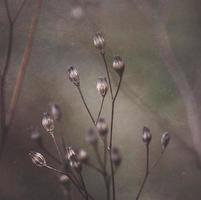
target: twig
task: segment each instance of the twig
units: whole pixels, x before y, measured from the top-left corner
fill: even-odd
[[[84,190],[86,195],[86,200],[88,200],[89,199],[88,194],[84,180],[84,179],[81,172],[79,172],[80,179]]]
[[[94,125],[96,124],[94,119],[89,109],[85,100],[82,92],[80,86],[77,86],[77,88],[80,94],[81,98],[88,113]]]
[[[148,177],[149,175],[149,144],[146,144],[146,167],[145,176],[139,190],[137,194],[136,199],[137,200],[139,199],[145,185]]]
[[[60,160],[62,163],[63,160],[61,152],[58,146],[57,142],[53,133],[52,132],[51,136],[53,140],[55,146]]]
[[[96,123],[95,123],[96,125],[100,117],[102,110],[104,102],[105,96],[102,97],[100,108],[99,111],[96,121]]]
[[[109,84],[110,92],[112,100],[113,98],[113,92],[111,82],[109,71],[106,59],[105,54],[105,52],[101,52],[101,55],[103,59],[106,70],[108,80]]]
[[[13,17],[12,22],[15,23],[17,19],[25,5],[25,4],[27,1],[28,0],[23,0],[23,1],[17,11],[15,16]]]

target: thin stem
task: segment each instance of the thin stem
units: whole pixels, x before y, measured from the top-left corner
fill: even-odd
[[[45,153],[49,156],[57,163],[61,165],[63,163],[61,161],[57,159],[53,154],[52,156],[52,153],[48,151],[46,147],[43,145],[39,145],[40,147],[43,151]]]
[[[95,166],[91,163],[87,162],[89,163],[84,164],[87,166],[91,168],[92,169],[93,169],[102,175],[104,175],[104,172],[102,170]]]
[[[80,86],[77,86],[77,88],[80,94],[81,98],[88,113],[94,125],[95,125],[95,121],[89,109],[85,100],[82,92]]]
[[[101,52],[101,55],[103,59],[106,70],[108,80],[109,84],[110,91],[111,97],[112,100],[113,98],[113,92],[111,82],[109,71],[108,66],[105,55],[105,52]]]
[[[161,160],[164,154],[166,149],[163,149],[161,152],[161,153],[159,157],[155,162],[156,163],[152,163],[154,164],[152,165],[150,170],[149,173],[155,168],[156,168],[156,167]]]
[[[52,132],[51,136],[55,145],[59,158],[61,162],[63,161],[62,156],[62,155],[58,146],[57,142],[53,133]]]
[[[68,176],[68,177],[75,187],[79,192],[82,196],[83,198],[87,198],[86,197],[81,188],[71,176],[69,173],[66,173],[62,171],[56,169],[50,166],[46,165],[43,167],[47,167],[46,168],[56,172],[60,174],[64,174],[64,175]]]
[[[98,162],[102,169],[104,169],[104,165],[101,158],[98,148],[97,144],[96,146],[95,144],[94,149]]]
[[[21,12],[24,7],[26,2],[27,2],[27,0],[23,0],[23,1],[18,9],[16,14],[13,19],[12,22],[15,23]]]
[[[106,172],[107,164],[107,153],[108,149],[107,142],[107,138],[105,138],[107,137],[103,138],[104,148],[104,169]]]
[[[105,96],[102,97],[102,98],[100,107],[98,115],[96,121],[96,125],[100,117],[102,110],[104,102]]]
[[[145,176],[139,190],[137,194],[136,199],[137,200],[139,199],[142,192],[146,183],[147,179],[149,175],[149,144],[146,144],[146,167]]]
[[[32,16],[31,23],[28,35],[28,37],[25,49],[24,50],[23,56],[20,64],[14,88],[12,94],[11,100],[9,106],[8,112],[6,120],[6,124],[8,128],[11,126],[15,113],[17,105],[18,100],[20,95],[21,87],[24,79],[26,68],[28,64],[30,57],[34,39],[34,35],[36,31],[40,14],[41,9],[43,0],[37,0],[36,3],[36,7],[34,12]]]
[[[88,200],[89,199],[88,194],[84,180],[84,179],[81,172],[79,172],[80,179],[84,190],[86,195],[86,200]]]

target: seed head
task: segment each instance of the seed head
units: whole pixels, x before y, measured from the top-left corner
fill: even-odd
[[[70,166],[73,168],[77,170],[81,170],[81,164],[78,158],[78,156],[74,149],[72,147],[68,147],[67,150],[67,156],[66,156],[68,161],[69,161]]]
[[[161,145],[163,150],[167,147],[170,141],[170,134],[167,132],[163,133],[163,134],[161,138]]]
[[[107,93],[108,89],[108,85],[107,80],[104,76],[104,78],[99,78],[97,82],[97,88],[98,92],[102,95],[103,98]]]
[[[152,136],[150,132],[150,129],[146,127],[144,127],[143,130],[142,138],[144,143],[149,144],[151,142]]]
[[[39,167],[43,167],[46,166],[46,161],[43,155],[37,152],[32,151],[29,153],[29,157],[30,156],[32,161],[35,165]]]
[[[39,129],[33,128],[35,129],[31,130],[31,138],[32,140],[40,145],[42,144],[42,136],[38,130]]]
[[[120,153],[119,148],[115,147],[114,146],[111,150],[111,158],[115,166],[115,167],[119,167],[121,163],[122,159],[122,157]]]
[[[51,115],[55,121],[56,120],[59,121],[61,119],[62,113],[60,108],[59,105],[55,104],[52,104],[50,109]]]
[[[78,158],[80,162],[85,163],[88,161],[88,156],[87,152],[83,149],[80,149],[78,152]]]
[[[47,112],[43,114],[42,121],[42,125],[47,132],[52,134],[54,130],[54,121],[52,117],[51,117]]]
[[[75,85],[78,86],[80,85],[80,81],[79,74],[77,70],[74,66],[70,66],[68,69],[69,80]]]
[[[85,139],[87,144],[94,145],[96,145],[98,141],[98,139],[96,131],[92,128],[90,128],[87,133]]]
[[[122,75],[122,73],[123,73],[125,68],[125,64],[123,60],[120,56],[114,56],[113,61],[113,67],[116,72],[120,75]]]
[[[64,175],[60,175],[59,180],[61,184],[65,186],[69,186],[70,184],[70,180],[68,176]]]
[[[97,32],[94,37],[93,39],[94,45],[98,50],[103,51],[105,46],[105,40],[103,34],[101,32]]]
[[[99,118],[96,125],[98,131],[100,135],[100,136],[105,137],[107,135],[108,131],[108,126],[104,118]]]

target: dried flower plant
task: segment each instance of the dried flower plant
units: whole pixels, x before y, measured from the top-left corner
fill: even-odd
[[[100,94],[102,99],[97,118],[93,116],[86,102],[80,86],[80,78],[78,70],[73,66],[68,67],[68,77],[78,90],[82,101],[93,124],[93,127],[88,130],[85,137],[86,143],[92,147],[95,153],[99,165],[98,167],[91,163],[88,153],[83,149],[79,149],[77,150],[70,146],[67,146],[63,137],[61,134],[62,146],[62,152],[57,144],[55,137],[55,124],[62,116],[61,110],[57,104],[52,104],[50,110],[51,110],[50,114],[45,113],[42,118],[42,125],[46,132],[50,134],[54,142],[58,155],[60,159],[55,158],[44,146],[40,135],[37,130],[32,131],[31,138],[38,143],[42,150],[49,155],[59,164],[63,166],[63,171],[47,165],[46,161],[43,155],[37,152],[30,152],[29,154],[33,163],[37,166],[46,168],[61,174],[59,179],[62,185],[67,185],[68,187],[70,182],[73,185],[84,199],[89,200],[95,200],[96,198],[92,196],[86,186],[84,176],[83,178],[82,171],[83,167],[88,167],[94,170],[102,176],[104,181],[106,192],[106,200],[116,200],[115,175],[122,161],[122,155],[118,147],[113,146],[113,128],[115,112],[115,105],[121,84],[125,68],[125,64],[123,60],[120,56],[114,56],[112,66],[119,76],[119,80],[116,91],[114,92],[111,82],[107,61],[105,55],[105,40],[102,33],[97,33],[94,37],[94,46],[98,49],[103,60],[106,71],[107,78],[99,78],[97,82],[97,89]],[[151,168],[150,165],[150,147],[152,136],[150,129],[145,126],[142,131],[142,141],[144,142],[146,149],[146,162],[145,175],[141,185],[135,198],[137,200],[140,198],[144,187],[149,176],[154,167],[158,164],[168,145],[170,140],[170,135],[166,131],[161,138],[161,154]],[[101,115],[105,97],[108,90],[110,91],[111,101],[111,113],[110,128],[105,119]],[[103,156],[101,156],[99,145],[99,140],[103,141]]]

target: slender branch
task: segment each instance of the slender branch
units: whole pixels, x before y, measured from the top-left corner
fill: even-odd
[[[56,172],[60,174],[64,174],[64,175],[68,176],[68,177],[72,183],[82,196],[83,198],[87,198],[86,197],[84,193],[81,188],[71,176],[69,173],[66,173],[62,171],[56,169],[50,166],[47,165],[43,167],[47,167],[45,168],[49,169]]]
[[[161,153],[158,159],[155,161],[151,167],[150,171],[149,172],[149,173],[154,169],[156,168],[158,164],[161,160],[164,154],[166,149],[163,149],[161,152]]]
[[[102,170],[95,166],[91,163],[89,163],[89,162],[85,164],[86,166],[91,168],[92,169],[93,169],[102,175],[104,175],[104,172]]]
[[[89,109],[85,100],[82,92],[80,86],[77,86],[77,88],[80,94],[81,98],[88,113],[94,125],[96,124],[94,119]]]
[[[6,120],[6,124],[8,128],[10,127],[15,114],[16,109],[18,100],[20,95],[20,92],[21,88],[25,73],[26,68],[28,64],[30,58],[32,46],[33,46],[34,34],[35,34],[38,23],[40,12],[42,5],[43,0],[37,0],[36,3],[36,9],[32,17],[30,28],[28,35],[27,44],[25,48],[21,63],[19,67],[19,68],[15,84],[12,95],[11,100],[8,111],[8,114]]]
[[[117,89],[115,95],[112,100],[112,104],[111,119],[110,135],[109,148],[110,152],[109,156],[110,154],[111,173],[112,181],[113,199],[114,200],[115,200],[115,181],[114,172],[114,168],[112,160],[112,154],[111,156],[112,150],[111,152],[112,148],[113,134],[113,127],[114,119],[115,103],[116,99],[119,92],[120,87],[122,82],[122,76],[121,74]]]
[[[103,59],[106,70],[108,80],[109,84],[110,91],[111,97],[112,100],[113,98],[113,92],[111,82],[111,80],[108,67],[105,55],[105,52],[101,52],[101,55]]]
[[[24,7],[26,2],[27,2],[27,0],[23,0],[23,1],[17,11],[16,15],[14,16],[12,20],[13,24],[15,23],[21,12]]]
[[[45,153],[54,160],[54,161],[60,165],[63,163],[55,157],[52,153],[48,151],[46,147],[43,145],[39,145],[39,146],[43,151]]]
[[[97,144],[96,146],[95,144],[94,149],[98,162],[102,169],[104,169],[104,165],[101,158],[98,148]]]
[[[104,102],[105,96],[102,97],[100,108],[99,111],[96,121],[96,123],[95,123],[96,125],[100,117],[102,110]]]
[[[88,200],[89,199],[88,194],[84,180],[84,179],[81,172],[79,172],[80,179],[84,190],[86,195],[86,200]]]
[[[149,144],[146,144],[146,167],[145,176],[139,190],[137,194],[136,199],[137,200],[139,199],[142,192],[146,183],[147,179],[149,175]]]
[[[57,143],[57,142],[53,133],[52,132],[51,136],[55,145],[59,158],[62,163],[63,160],[62,155]]]

